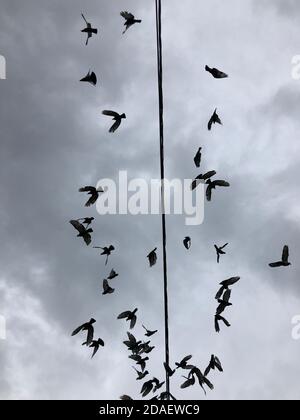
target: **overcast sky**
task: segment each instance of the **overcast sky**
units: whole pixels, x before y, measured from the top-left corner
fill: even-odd
[[[155,25],[154,0],[134,0],[50,0],[1,0],[0,31],[0,53],[7,59],[7,80],[0,80],[0,112],[1,142],[0,165],[1,193],[0,314],[7,319],[7,340],[0,340],[0,399],[117,399],[124,392],[137,399],[140,390],[123,343],[128,326],[115,318],[121,311],[138,307],[139,324],[133,333],[142,338],[141,322],[160,333],[152,339],[156,347],[148,367],[152,375],[164,378],[162,365],[164,354],[161,239],[160,218],[156,216],[97,216],[96,208],[84,209],[85,196],[77,192],[82,185],[95,185],[100,178],[118,178],[118,170],[127,170],[129,177],[159,178]],[[300,313],[299,227],[300,221],[299,184],[300,168],[299,118],[300,82],[291,78],[291,58],[300,53],[299,40],[300,2],[290,0],[209,0],[163,0],[166,178],[191,178],[198,175],[192,160],[198,147],[203,146],[203,170],[216,169],[218,175],[231,183],[231,189],[218,190],[206,208],[204,224],[193,228],[185,226],[183,217],[168,217],[168,241],[171,363],[191,353],[195,364],[204,370],[213,352],[223,361],[224,373],[210,375],[215,388],[206,399],[298,399],[300,385],[299,342],[291,338],[291,318]],[[213,321],[216,305],[214,298],[219,282],[231,276],[242,276],[232,293],[233,307],[225,313],[233,327],[215,334]],[[82,242],[67,221],[84,216],[95,216],[94,245],[115,244],[116,251],[107,267],[96,251]],[[70,337],[71,331],[92,316],[96,319],[95,335],[103,338],[106,344],[92,361],[90,351],[81,346],[83,337]],[[179,399],[204,399],[203,391],[197,386],[181,391],[182,378],[178,375],[172,381],[172,393]],[[127,113],[127,118],[114,136],[108,133],[110,121],[100,113],[105,108]],[[267,264],[280,258],[283,244],[290,244],[292,267],[271,271]],[[114,282],[117,291],[111,296],[101,296],[101,283],[112,267],[121,274]],[[125,8],[144,21],[122,36],[123,20],[118,13]],[[81,11],[100,31],[85,48]],[[223,81],[215,80],[203,70],[206,64],[220,68],[231,76]],[[207,121],[216,106],[224,124],[207,132]],[[217,266],[213,245],[229,242],[228,253]],[[91,69],[97,73],[99,81],[97,88],[78,82]],[[157,245],[159,254],[158,264],[150,270],[145,256]],[[181,242],[187,234],[192,237],[193,245],[188,254]]]

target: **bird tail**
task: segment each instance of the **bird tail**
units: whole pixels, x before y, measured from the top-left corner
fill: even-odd
[[[95,34],[99,33],[98,32],[98,29],[92,29],[91,32]]]

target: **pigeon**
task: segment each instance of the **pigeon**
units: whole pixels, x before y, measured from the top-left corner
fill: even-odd
[[[149,261],[150,267],[152,267],[156,264],[157,260],[157,253],[156,255],[157,248],[154,249],[154,250],[149,253],[147,257]]]
[[[223,180],[219,180],[211,181],[210,179],[206,181],[207,186],[206,195],[208,201],[210,202],[212,197],[212,190],[215,189],[217,188],[215,187],[230,187],[230,184],[227,182]]]
[[[187,369],[189,370],[193,368],[193,366],[192,365],[188,365],[187,363],[192,357],[192,355],[189,355],[185,357],[181,360],[182,361],[178,363],[178,362],[175,363],[176,367],[176,369],[180,369],[179,368],[183,369]]]
[[[93,341],[94,329],[93,325],[96,321],[95,319],[91,318],[89,322],[83,324],[74,330],[71,335],[74,336],[78,334],[79,332],[83,331],[87,331],[87,336],[86,345],[89,346],[92,342]]]
[[[91,23],[87,22],[87,21],[84,15],[82,13],[81,15],[82,17],[86,23],[87,26],[80,32],[85,33],[87,33],[87,36],[86,45],[88,45],[89,38],[91,38],[93,34],[97,34],[98,33],[98,29],[92,27]]]
[[[172,370],[170,366],[165,362],[164,363],[164,367],[169,377],[172,377],[176,371],[176,369]]]
[[[142,326],[146,332],[145,335],[145,336],[150,337],[157,333],[158,331],[159,330],[152,331],[148,330],[143,324]]]
[[[215,329],[218,334],[220,331],[220,329],[219,322],[223,322],[227,327],[230,327],[231,325],[225,318],[219,315],[215,315]]]
[[[94,86],[96,86],[97,82],[97,77],[95,73],[90,71],[89,71],[87,75],[80,80],[80,82],[87,82],[93,85]]]
[[[134,354],[138,354],[140,350],[141,341],[137,341],[135,337],[131,333],[127,332],[128,338],[129,340],[123,342],[128,348],[128,350],[132,352]]]
[[[199,384],[203,390],[206,396],[206,391],[204,387],[205,384],[209,389],[213,390],[214,388],[213,384],[207,379],[197,367],[193,367],[189,374],[189,378],[190,378],[195,375],[198,379]]]
[[[143,385],[140,393],[141,393],[143,398],[147,396],[153,389],[154,386],[153,381],[154,380],[150,380],[146,382]]]
[[[201,150],[202,152],[202,147],[200,147],[197,152],[194,158],[194,162],[197,168],[199,168],[201,164],[202,155]]]
[[[223,372],[223,369],[220,361],[216,356],[212,355],[209,364],[204,373],[204,377],[205,375],[207,377],[211,370],[215,370],[216,368],[219,372]]]
[[[115,289],[111,288],[109,284],[107,279],[104,279],[103,282],[103,293],[102,293],[103,295],[112,294],[114,293]]]
[[[228,243],[227,243],[221,247],[219,247],[216,245],[214,245],[217,255],[217,263],[221,262],[220,261],[220,255],[226,255],[226,252],[224,250],[228,245]]]
[[[130,329],[133,329],[135,325],[137,320],[136,313],[138,310],[136,307],[133,312],[129,311],[124,312],[119,315],[117,319],[126,319],[126,321],[130,321]]]
[[[143,358],[139,355],[132,355],[130,356],[129,357],[129,358],[135,361],[136,361],[137,365],[141,366],[142,371],[144,372],[144,371],[146,367],[146,363],[149,359],[149,357],[145,357]]]
[[[150,346],[150,340],[148,343],[144,343],[140,345],[140,353],[143,353],[148,354],[152,352],[155,348],[155,346]]]
[[[213,170],[208,172],[207,173],[198,175],[192,183],[191,185],[191,189],[192,191],[196,189],[200,183],[203,183],[211,178],[217,174],[217,172]]]
[[[185,248],[188,250],[191,248],[191,239],[190,237],[186,237],[183,242]]]
[[[286,267],[290,266],[291,264],[289,261],[289,248],[286,244],[283,249],[282,258],[282,260],[274,263],[269,264],[269,265],[271,268]]]
[[[78,219],[79,223],[81,220],[82,224],[85,224],[87,229],[92,223],[95,220],[94,217],[87,217],[85,218]]]
[[[86,229],[79,221],[75,220],[71,220],[70,223],[79,233],[78,233],[77,237],[82,237],[84,240],[87,246],[90,245],[92,239],[91,238],[91,233],[94,231],[91,229]]]
[[[232,286],[237,283],[240,279],[240,277],[233,277],[223,281],[220,283],[221,287],[217,293],[215,299],[218,300],[223,296],[224,291],[228,290],[229,287]]]
[[[99,196],[99,193],[103,193],[104,191],[101,186],[98,189],[92,186],[87,186],[79,189],[79,192],[85,192],[89,194],[91,196],[84,206],[89,207],[96,203],[97,200]]]
[[[149,373],[148,371],[141,372],[139,371],[134,367],[133,368],[136,372],[137,373],[137,377],[136,380],[141,380],[145,378]]]
[[[206,65],[205,70],[211,74],[214,78],[219,79],[228,78],[228,75],[225,73],[215,68],[210,68],[210,67]]]
[[[93,354],[92,354],[91,358],[93,358],[98,351],[101,345],[103,348],[105,344],[104,341],[100,338],[97,340],[92,340],[91,344],[89,346],[90,348],[94,348]],[[87,345],[86,341],[85,343],[81,344],[83,345]]]
[[[143,21],[141,20],[137,20],[134,15],[126,11],[123,11],[119,14],[125,19],[125,23],[124,24],[126,28],[125,29],[123,33],[123,34],[132,26],[137,23],[141,23]]]
[[[115,272],[116,271],[112,269],[108,277],[107,278],[108,280],[112,280],[119,276],[119,274]]]
[[[106,260],[105,264],[106,266],[108,262],[108,258],[115,249],[113,245],[111,245],[107,247],[101,247],[95,246],[92,248],[97,249],[101,249],[102,251],[101,255],[106,255]]]
[[[155,386],[154,385],[153,393],[154,393],[162,387],[165,383],[166,382],[161,382],[156,378],[154,377],[152,381]]]
[[[208,130],[211,131],[212,127],[212,125],[217,123],[221,125],[222,125],[222,122],[217,113],[217,109],[216,108],[208,123]]]
[[[127,400],[133,400],[130,396],[126,395],[122,395],[121,397],[120,395],[120,400],[126,401]]]
[[[122,119],[126,119],[126,115],[125,113],[121,114],[116,113],[118,112],[107,110],[105,110],[101,112],[103,115],[112,117],[115,122],[114,123],[110,129],[109,131],[110,133],[114,133],[119,127],[121,125]]]

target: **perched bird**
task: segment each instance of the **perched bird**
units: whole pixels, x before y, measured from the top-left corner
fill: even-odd
[[[211,178],[217,174],[217,172],[213,170],[208,172],[207,173],[198,175],[192,183],[191,186],[191,190],[195,190],[201,182],[202,183],[203,183]]]
[[[274,263],[269,264],[269,265],[271,268],[286,267],[290,266],[291,264],[289,261],[289,248],[286,244],[283,249],[282,258],[282,260]]]
[[[220,299],[223,295],[224,292],[230,288],[228,287],[230,287],[237,283],[240,279],[240,277],[233,277],[226,280],[225,280],[220,283],[221,287],[217,293],[215,298],[216,300]]]
[[[183,241],[184,246],[188,251],[191,247],[191,239],[190,237],[186,237]]]
[[[94,348],[93,354],[92,354],[91,358],[93,358],[98,351],[100,347],[104,347],[105,343],[104,342],[100,337],[98,340],[92,340],[91,344],[89,346],[90,348]],[[82,345],[87,345],[87,343],[83,343]]]
[[[136,323],[137,319],[136,312],[139,310],[136,308],[135,307],[134,311],[127,311],[120,314],[117,319],[126,319],[126,321],[130,321],[130,329],[133,329]]]
[[[216,356],[212,355],[210,360],[209,364],[204,373],[204,376],[208,376],[211,370],[215,370],[216,368],[219,372],[223,372],[223,369],[220,361]]]
[[[148,330],[143,324],[142,326],[146,332],[145,335],[145,336],[150,337],[157,333],[158,331],[159,330],[152,331]]]
[[[141,341],[137,341],[135,337],[131,333],[127,332],[128,338],[129,340],[123,342],[128,348],[128,350],[132,352],[134,354],[138,354],[140,350]]]
[[[82,224],[85,224],[87,229],[92,223],[95,220],[94,217],[87,217],[85,218],[78,219],[79,222],[82,221]]]
[[[116,270],[112,269],[108,277],[107,278],[108,280],[112,280],[120,275],[114,271]]]
[[[87,186],[82,188],[81,189],[80,187],[79,192],[85,192],[89,194],[91,196],[84,206],[89,207],[94,204],[95,204],[99,196],[99,194],[104,192],[104,191],[101,186],[98,189],[92,186]]]
[[[221,262],[220,261],[220,255],[226,255],[226,252],[224,250],[228,245],[228,243],[227,243],[221,247],[219,247],[216,245],[214,245],[217,255],[217,263]]]
[[[71,220],[70,223],[79,233],[78,233],[77,237],[82,237],[87,245],[90,245],[92,239],[91,238],[91,233],[94,231],[91,229],[86,229],[79,221],[75,220]]]
[[[187,363],[192,357],[192,355],[189,355],[185,357],[180,361],[182,362],[177,362],[175,363],[176,367],[176,369],[180,369],[179,368],[183,369],[187,369],[189,370],[193,368],[193,366],[192,365],[188,365]]]
[[[154,250],[149,253],[147,257],[149,261],[150,267],[152,267],[156,264],[157,260],[157,253],[156,255],[157,248],[154,249]]]
[[[218,334],[220,331],[220,329],[219,322],[223,322],[227,327],[230,327],[231,325],[225,318],[220,315],[215,315],[215,329]]]
[[[122,119],[126,119],[126,115],[125,113],[121,114],[116,113],[118,112],[107,110],[105,110],[101,112],[103,115],[112,117],[115,122],[114,123],[110,129],[109,131],[110,133],[114,133],[119,127],[121,125]]]
[[[144,372],[144,371],[146,367],[146,363],[149,359],[149,357],[145,357],[143,358],[139,355],[135,355],[137,354],[129,356],[129,358],[135,361],[136,361],[137,365],[141,366],[142,371]]]
[[[185,389],[194,385],[195,385],[195,377],[193,374],[191,377],[187,377],[183,376],[184,380],[185,379],[187,380],[181,385],[181,389]]]
[[[95,246],[92,248],[97,249],[101,249],[102,251],[101,255],[106,255],[106,260],[105,264],[106,266],[108,262],[108,258],[115,249],[113,245],[111,245],[107,247],[101,247]]]
[[[87,82],[93,85],[94,86],[96,86],[97,82],[97,77],[95,73],[90,71],[89,71],[87,75],[80,80],[80,82]]]
[[[116,290],[111,287],[110,286],[106,278],[105,280],[104,278],[103,283],[103,292],[102,294],[104,295],[111,294],[115,293],[113,292]]]
[[[149,373],[148,371],[141,372],[139,371],[134,367],[133,368],[136,372],[137,373],[137,377],[136,380],[141,380],[145,378]]]
[[[206,391],[204,387],[205,384],[209,389],[213,390],[214,388],[213,384],[203,375],[199,368],[195,367],[193,367],[189,374],[189,378],[190,378],[195,375],[198,379],[199,384],[203,390],[206,396]]]
[[[123,33],[123,34],[132,26],[137,23],[141,23],[143,21],[141,20],[137,20],[134,15],[126,11],[124,11],[119,14],[125,19],[125,23],[124,24],[126,28],[125,29]]]
[[[165,362],[164,363],[164,367],[169,377],[171,377],[175,374],[176,370],[177,369],[172,370],[170,366]]]
[[[201,164],[202,154],[202,147],[200,147],[197,152],[194,158],[194,162],[197,168],[199,168]]]
[[[87,36],[86,45],[88,45],[89,38],[91,38],[93,34],[97,34],[98,33],[98,29],[92,27],[91,23],[88,22],[83,14],[82,15],[81,13],[82,17],[86,23],[87,26],[80,32],[85,33],[87,33]]]
[[[92,342],[93,341],[94,329],[93,325],[96,321],[95,319],[91,318],[89,322],[83,324],[74,330],[71,335],[74,336],[83,331],[87,331],[87,336],[86,345],[89,346]]]
[[[216,108],[208,123],[208,130],[211,131],[212,127],[212,125],[217,123],[221,125],[222,125],[222,122],[220,118],[217,113],[217,109]]]
[[[121,397],[120,395],[120,400],[126,401],[127,400],[133,400],[130,396],[126,395],[122,395]]]
[[[219,180],[211,181],[210,179],[206,181],[207,186],[206,195],[208,201],[210,202],[212,197],[212,190],[215,189],[217,188],[215,187],[230,187],[230,184],[227,182],[223,180]]]
[[[215,68],[210,68],[210,67],[206,65],[205,70],[211,74],[214,78],[219,79],[228,78],[228,75],[225,73]]]
[[[165,382],[161,382],[156,378],[154,377],[152,381],[155,386],[154,385],[153,393],[154,393],[158,390],[163,386]]]
[[[153,381],[154,380],[150,380],[146,382],[143,385],[140,393],[141,393],[143,398],[147,396],[153,389],[154,386]]]

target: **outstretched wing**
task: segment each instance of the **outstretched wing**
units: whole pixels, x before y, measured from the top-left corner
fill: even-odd
[[[82,12],[81,15],[82,17],[86,23],[87,25],[88,23],[84,15],[83,14]]]
[[[210,203],[212,196],[212,189],[210,185],[209,184],[206,190],[206,195],[207,201],[209,201]]]
[[[213,170],[208,172],[202,176],[202,179],[206,181],[207,180],[211,178],[217,174],[217,172]]]
[[[270,267],[273,268],[277,268],[282,267],[282,262],[280,261],[281,262],[277,262],[269,264]]]
[[[230,187],[230,184],[227,182],[223,180],[216,180],[215,182],[214,180],[214,184],[215,186],[224,187]]]
[[[70,223],[80,234],[84,234],[86,231],[85,227],[78,221],[76,220],[71,220]]]
[[[181,364],[184,364],[189,361],[192,357],[192,355],[187,355],[189,356],[184,357],[181,362]]]
[[[287,263],[289,258],[289,248],[286,244],[283,249],[282,257],[282,261],[285,263]]]
[[[96,191],[96,188],[92,186],[85,186],[87,187],[83,187],[79,189],[79,192],[85,192],[92,193]]]
[[[110,133],[114,133],[119,127],[121,124],[121,119],[118,119],[112,126],[109,131]]]
[[[137,319],[138,318],[134,315],[130,322],[130,329],[133,329],[135,327]]]
[[[122,313],[118,316],[117,320],[118,319],[124,319],[130,316],[131,314],[131,312],[130,311],[126,311]]]
[[[90,233],[87,230],[85,233],[84,231],[83,238],[87,246],[89,246],[92,240]]]
[[[133,14],[126,11],[122,11],[120,14],[124,19],[128,20],[132,20],[134,19],[134,15]]]
[[[209,121],[208,124],[208,130],[211,131],[214,120],[214,117],[212,116]]]
[[[119,116],[119,114],[117,112],[109,110],[105,110],[101,112],[103,113],[102,114],[106,116],[109,116],[114,118],[118,118]]]
[[[84,324],[80,326],[73,331],[71,335],[74,336],[78,334],[83,329],[84,325]]]

